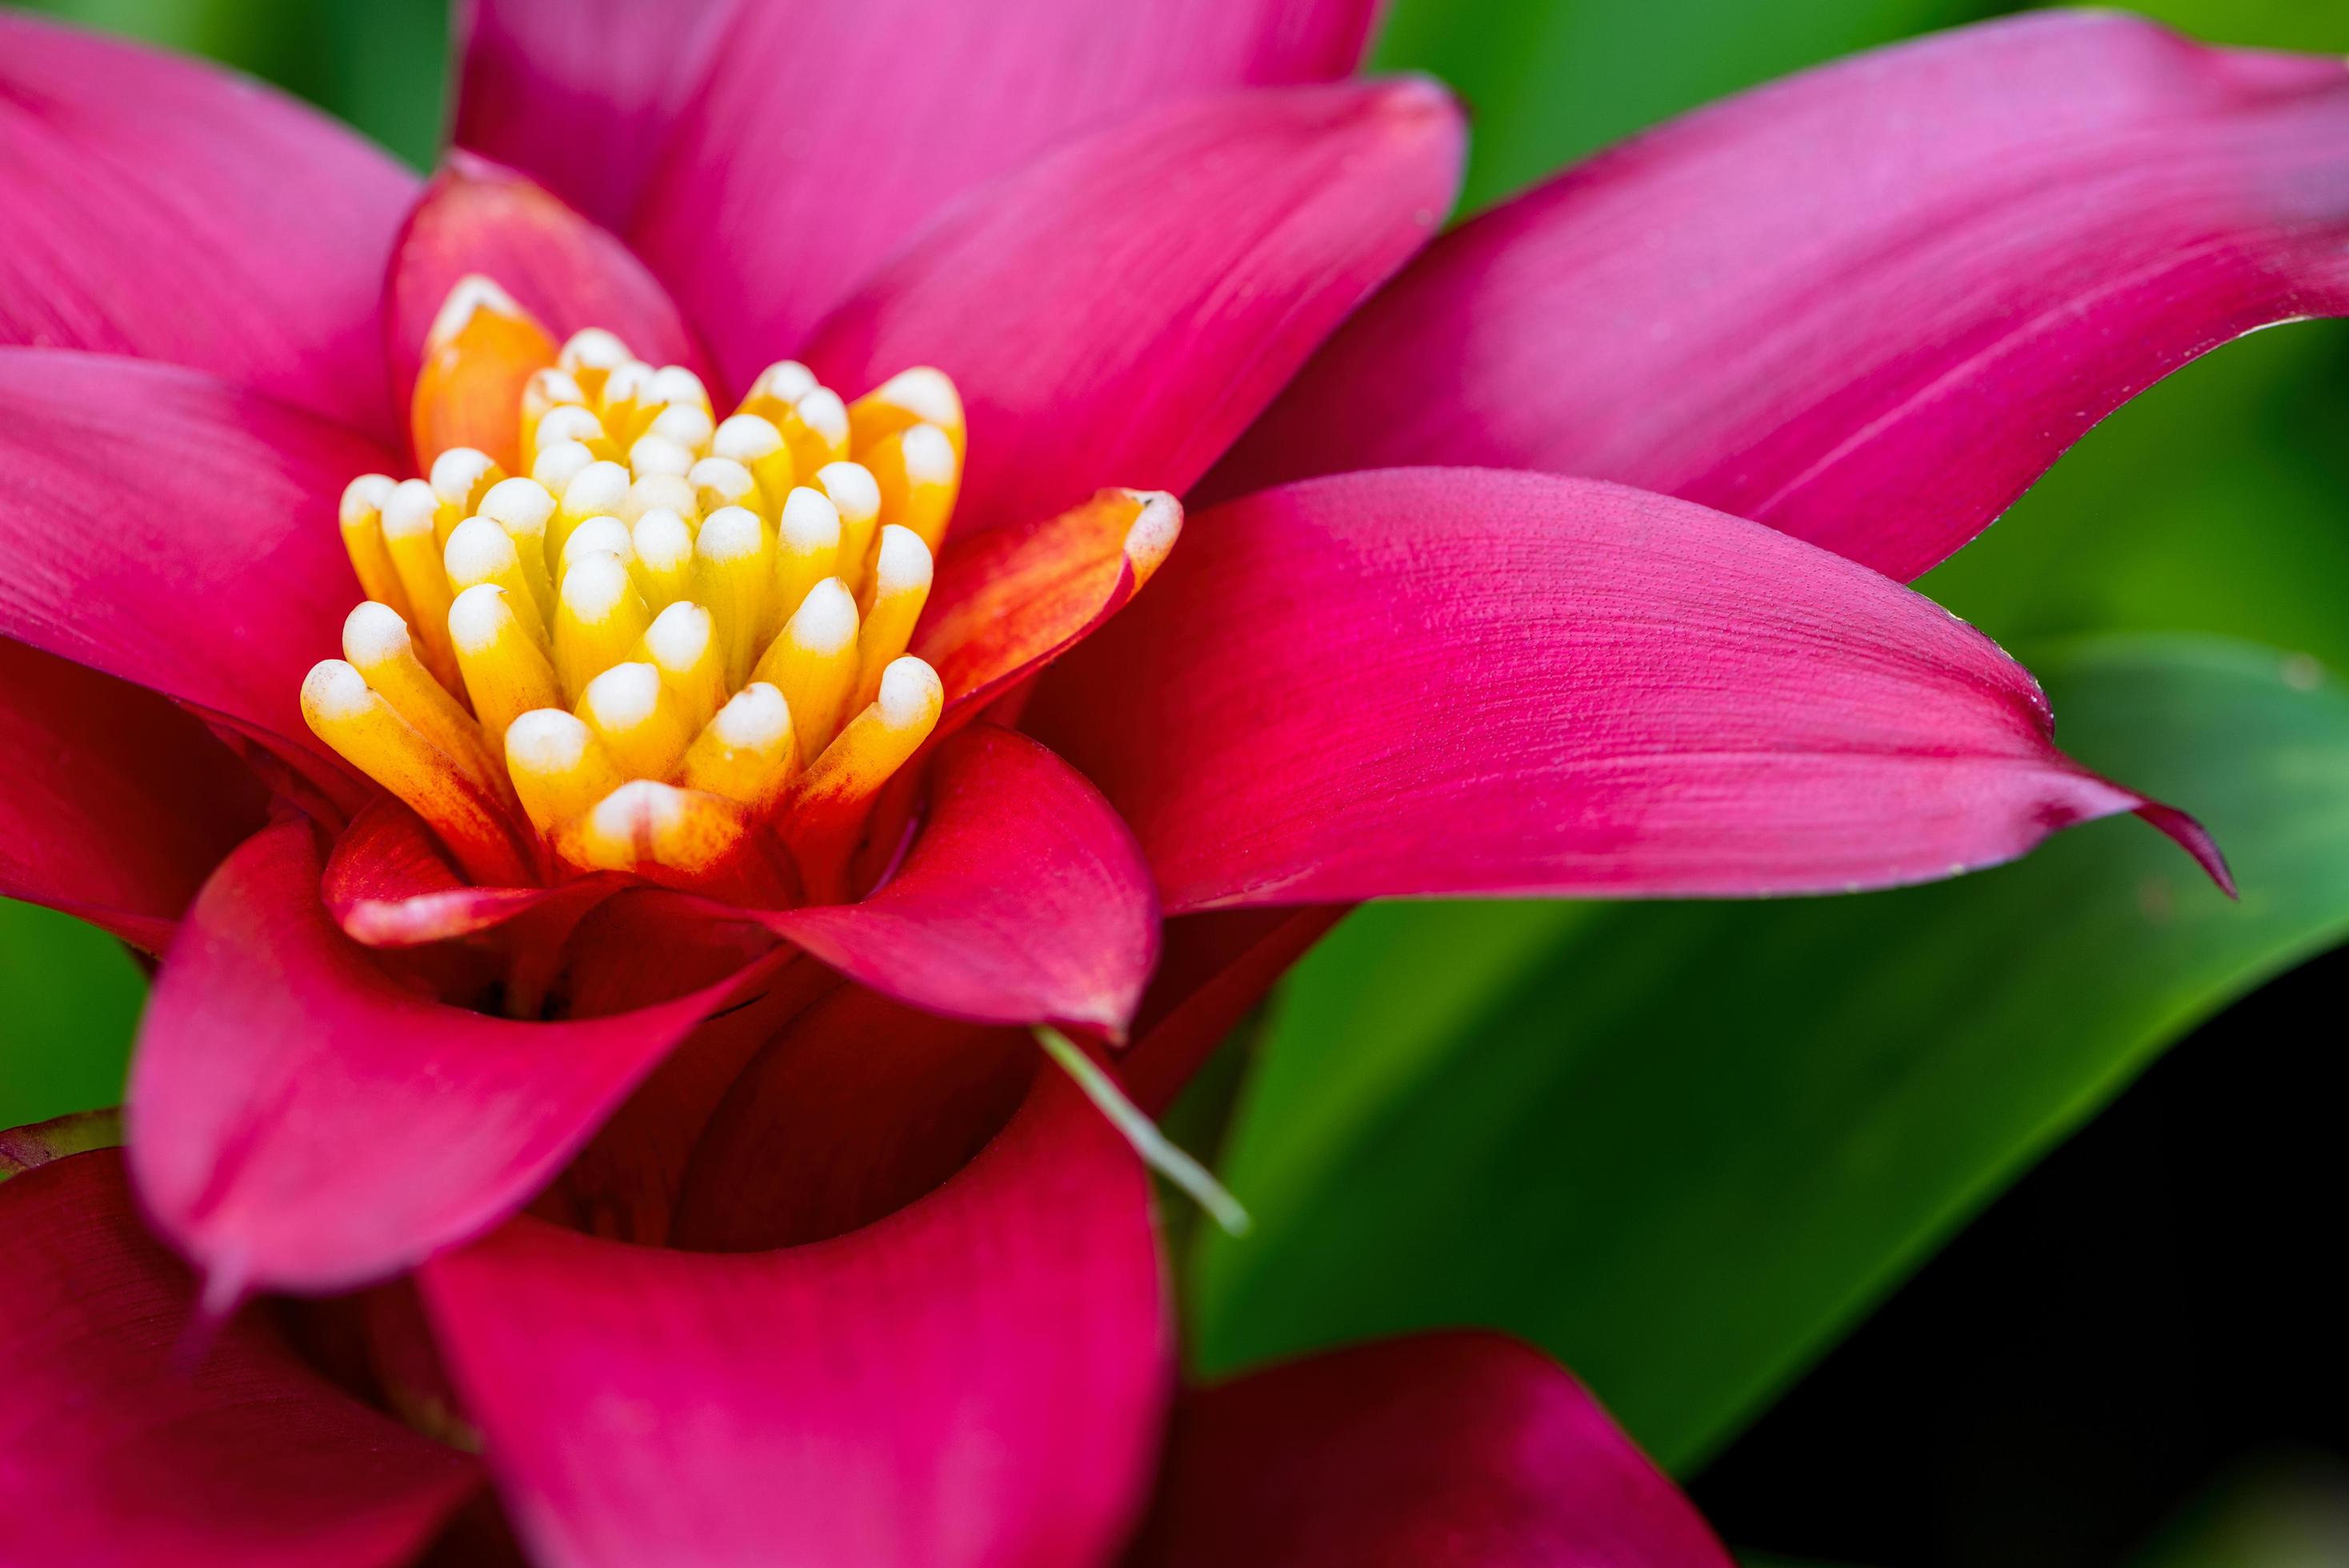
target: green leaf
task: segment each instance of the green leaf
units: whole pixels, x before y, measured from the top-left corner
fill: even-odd
[[[1372,56],[1373,70],[1426,70],[1451,84],[1475,117],[1464,210],[1479,210],[1600,147],[1702,103],[1838,56],[2004,9],[1975,0],[1835,0],[1831,3],[1756,5],[1746,0],[1647,0],[1637,5],[1599,0],[1396,0]]]
[[[145,989],[144,976],[119,942],[93,927],[51,911],[0,898],[0,1130],[38,1122],[66,1114],[119,1103],[131,1041]]]
[[[1224,1177],[1257,1222],[1249,1239],[1203,1236],[1195,1283],[1198,1360],[1210,1370],[1381,1332],[1460,1322],[1498,1325],[1537,1341],[1577,1369],[1662,1463],[1692,1469],[2014,1175],[2102,1104],[2168,1043],[2262,979],[2349,934],[2349,696],[2304,658],[2212,640],[2110,638],[2075,645],[2042,665],[2072,749],[2094,765],[2199,811],[2234,858],[2244,898],[2231,905],[2168,841],[2127,817],[2064,833],[2023,862],[1954,882],[1863,897],[1750,903],[1372,907],[1358,913],[1304,967],[1281,1002],[1228,1148]]]

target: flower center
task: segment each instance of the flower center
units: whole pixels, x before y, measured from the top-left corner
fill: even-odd
[[[938,675],[905,652],[958,490],[966,434],[958,393],[941,371],[912,368],[847,405],[797,362],[771,366],[723,420],[690,369],[646,364],[610,331],[585,329],[559,347],[502,289],[477,276],[460,283],[428,336],[414,420],[429,479],[357,478],[341,500],[341,532],[367,598],[345,623],[343,655],[313,667],[301,692],[305,717],[322,740],[420,815],[477,881],[516,884],[608,869],[687,887],[734,886],[760,897],[834,889],[875,796],[935,728],[944,699]],[[438,444],[450,431],[479,434],[481,446]],[[484,446],[519,460],[512,474]]]

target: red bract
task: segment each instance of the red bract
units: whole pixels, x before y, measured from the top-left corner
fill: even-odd
[[[17,19],[0,26],[0,745],[1,884],[166,954],[132,1077],[129,1151],[57,1157],[0,1191],[18,1295],[0,1358],[40,1433],[0,1447],[0,1556],[57,1561],[398,1561],[479,1490],[472,1462],[350,1397],[475,1432],[522,1542],[539,1561],[1019,1563],[1306,1561],[1723,1562],[1702,1526],[1562,1372],[1496,1340],[1408,1341],[1178,1397],[1149,1191],[1133,1155],[1058,1077],[1036,1077],[1029,1026],[1083,1034],[1153,1109],[1347,901],[1392,894],[1739,895],[1880,887],[1997,862],[2071,822],[2135,810],[2225,876],[2193,821],[2072,764],[2031,678],[1989,642],[1895,583],[1971,537],[2091,421],[2189,356],[2270,320],[2343,308],[2349,280],[2349,75],[2336,63],[2205,49],[2125,18],[2050,16],[1946,36],[1797,79],[1679,122],[1436,240],[1464,146],[1455,107],[1423,81],[1352,82],[1368,4],[588,5],[486,0],[471,18],[455,155],[426,186],[302,109],[211,72]],[[483,319],[523,347],[465,359],[435,318],[485,274],[557,335],[595,327],[738,394],[786,352],[852,396],[929,365],[961,389],[968,468],[910,651],[936,674],[930,740],[881,792],[802,798],[720,876],[587,852],[485,774],[479,820],[419,820],[313,735],[300,694],[358,597],[336,507],[354,474],[413,471],[456,441],[517,457],[516,395],[556,340],[516,314]],[[249,1311],[205,1343],[182,1272],[130,1219],[130,1192],[223,1309],[247,1292],[375,1289],[360,1310],[294,1313],[307,1361]],[[662,829],[649,806],[609,837],[648,845]]]

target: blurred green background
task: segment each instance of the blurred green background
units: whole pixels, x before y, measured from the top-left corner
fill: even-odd
[[[1361,911],[1309,960],[1268,1012],[1222,1147],[1222,1171],[1259,1222],[1247,1241],[1197,1233],[1184,1269],[1195,1362],[1210,1371],[1384,1328],[1479,1321],[1523,1332],[1575,1365],[1667,1466],[1692,1474],[1952,1234],[2170,1045],[2245,992],[2349,934],[2349,698],[2329,672],[2349,666],[2349,328],[2330,322],[2255,335],[2186,370],[2100,428],[1987,537],[1921,585],[2042,672],[2074,752],[2204,815],[2236,861],[2244,900],[2227,905],[2170,847],[2127,819],[2070,833],[2027,861],[1955,884],[1855,899],[1744,905],[1417,904]],[[1455,86],[1476,115],[1467,210],[1506,196],[1594,148],[1706,99],[1838,55],[2009,9],[1943,0],[1396,0],[1376,64],[1433,71]],[[439,0],[43,0],[34,8],[229,61],[308,97],[421,166],[432,158],[445,108],[446,14]],[[110,941],[47,913],[0,903],[0,1126],[114,1099],[142,980]],[[2209,39],[2349,52],[2349,2],[2167,0],[2137,8]],[[2146,1562],[2283,1563],[2294,1557],[2190,1543],[2259,1536],[2240,1522],[2279,1485],[2264,1474],[2223,1485]]]

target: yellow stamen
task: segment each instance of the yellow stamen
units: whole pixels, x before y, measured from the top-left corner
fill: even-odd
[[[754,664],[773,612],[773,550],[761,520],[742,508],[729,508],[712,515],[702,522],[695,545],[695,602],[707,608],[715,618],[729,687],[740,687]]]
[[[936,675],[904,654],[931,591],[932,560],[959,488],[967,436],[960,396],[943,373],[917,366],[846,403],[795,361],[771,365],[723,422],[692,370],[645,362],[608,331],[580,332],[558,347],[502,289],[478,276],[460,282],[429,335],[413,416],[426,480],[362,475],[343,496],[338,522],[365,599],[344,626],[344,659],[322,663],[304,686],[304,707],[321,738],[423,814],[471,876],[502,882],[607,867],[764,907],[848,892],[849,868],[882,788],[934,731],[944,701]]]
[[[450,536],[443,556],[448,589],[458,594],[481,583],[493,583],[507,590],[513,611],[533,640],[544,645],[547,634],[514,541],[492,519],[477,516],[464,521]]]
[[[872,558],[879,525],[880,491],[872,473],[861,464],[844,461],[827,465],[816,472],[813,485],[833,501],[842,519],[841,576],[856,594],[861,610],[870,604]]]
[[[883,786],[933,732],[943,708],[943,687],[935,671],[919,658],[906,657],[894,661],[885,672],[874,701],[858,714],[805,772],[791,795],[782,830],[812,898],[833,902],[849,896],[846,871],[864,819]]]
[[[603,516],[586,520],[572,531],[562,550],[557,576],[566,576],[578,561],[589,553],[600,552],[617,558],[625,567],[633,563],[635,552],[630,527],[616,517]]]
[[[428,482],[411,479],[396,486],[385,502],[381,521],[385,544],[398,575],[408,611],[405,616],[419,641],[424,663],[443,684],[454,687],[458,675],[446,628],[446,617],[451,596],[436,533],[438,500]]]
[[[738,412],[770,419],[796,404],[802,397],[818,389],[820,384],[814,374],[800,362],[785,360],[770,365],[754,380]]]
[[[698,728],[727,698],[728,686],[714,619],[708,611],[693,603],[681,602],[669,604],[654,619],[634,654],[656,668],[675,695],[688,728]]]
[[[577,820],[626,780],[585,721],[557,707],[528,711],[515,717],[505,735],[506,760],[516,795],[541,836],[553,840],[565,824]]]
[[[918,366],[899,373],[849,405],[852,450],[860,454],[871,449],[885,438],[919,422],[942,429],[952,444],[958,461],[965,458],[967,435],[965,411],[957,388],[946,374],[930,366]]]
[[[354,570],[365,596],[406,614],[408,600],[384,539],[381,525],[382,508],[394,489],[394,480],[383,474],[365,474],[351,481],[342,496],[339,511],[340,532]]]
[[[631,524],[648,511],[664,510],[674,511],[683,518],[693,519],[702,516],[698,496],[693,485],[680,474],[654,473],[635,480],[618,514]]]
[[[436,533],[443,545],[458,522],[472,515],[481,497],[506,475],[487,455],[473,449],[459,447],[442,452],[433,461],[429,480],[440,503],[436,517]]]
[[[528,462],[534,462],[534,455],[546,444],[538,435],[541,422],[553,409],[562,407],[585,407],[588,397],[575,377],[557,365],[536,371],[523,387],[520,429],[520,449]]]
[[[682,477],[688,473],[698,456],[688,446],[657,432],[650,432],[636,440],[629,449],[628,460],[633,475],[639,480],[657,475]]]
[[[791,452],[796,472],[811,473],[828,463],[849,459],[850,427],[846,408],[837,394],[821,386],[773,418]]]
[[[305,681],[300,697],[305,720],[321,740],[423,818],[474,878],[488,883],[508,885],[529,882],[532,874],[492,798],[468,777],[457,761],[437,748],[347,661],[330,658],[315,665]]]
[[[860,710],[875,699],[885,670],[904,654],[932,585],[933,569],[932,552],[914,531],[893,524],[884,528],[875,569],[874,600],[860,630],[860,678],[850,707]]]
[[[730,506],[742,507],[766,515],[770,510],[765,504],[757,480],[744,465],[730,458],[712,456],[698,459],[686,477],[693,488],[700,515],[706,515]]]
[[[794,482],[795,470],[792,455],[774,422],[758,414],[739,413],[717,427],[709,448],[714,457],[730,459],[741,465],[756,481],[770,517]]]
[[[554,665],[566,701],[575,704],[590,679],[627,657],[651,621],[650,614],[622,562],[609,555],[593,552],[579,558],[564,574],[560,587],[553,637]]]
[[[590,403],[599,398],[607,375],[635,356],[619,336],[603,328],[588,327],[574,334],[560,349],[557,361],[560,367],[570,374],[582,393],[581,403]]]
[[[364,602],[351,612],[344,625],[342,642],[345,656],[371,689],[391,705],[427,741],[463,769],[472,779],[494,796],[505,789],[503,769],[488,746],[473,716],[426,669],[417,655],[408,625],[397,612],[379,603]]]
[[[856,679],[858,618],[854,600],[839,579],[832,577],[813,587],[759,663],[753,678],[776,686],[792,710],[802,761],[812,761],[839,730],[844,707]]]
[[[513,542],[524,576],[542,620],[553,611],[553,581],[547,569],[546,533],[557,504],[548,487],[533,479],[509,479],[492,487],[480,501],[478,514],[495,521]]]
[[[678,768],[694,734],[678,696],[667,688],[658,671],[650,663],[630,662],[609,667],[588,683],[576,707],[577,714],[595,733],[624,773],[636,778],[668,779]]]
[[[816,583],[839,575],[843,530],[841,515],[835,506],[817,490],[802,488],[792,490],[783,506],[777,532],[776,572],[778,613],[786,617],[796,612]]]
[[[559,705],[562,695],[548,655],[526,629],[503,587],[485,583],[456,596],[448,617],[456,658],[477,717],[491,744],[501,747],[509,727],[523,712]]]
[[[767,815],[781,799],[801,767],[789,707],[773,686],[760,681],[747,686],[712,717],[687,751],[680,779],[684,787],[732,799],[748,809],[754,820]]]
[[[632,529],[633,573],[648,607],[658,612],[689,597],[692,592],[694,566],[694,531],[678,514],[662,508],[644,511]]]
[[[616,462],[598,460],[580,470],[560,493],[560,502],[547,534],[546,547],[552,558],[559,562],[570,531],[591,516],[619,515],[627,502],[631,480],[626,469]]]
[[[596,455],[585,445],[574,439],[542,447],[532,465],[530,476],[554,495],[560,496],[574,478],[597,459]]]
[[[715,427],[711,414],[705,404],[672,401],[654,418],[647,435],[673,441],[689,450],[698,458],[709,455]]]
[[[880,492],[881,521],[910,528],[935,552],[940,544],[958,493],[961,465],[949,438],[935,426],[917,423],[882,439],[862,458],[873,473]]]
[[[742,808],[722,798],[642,779],[614,789],[582,817],[564,825],[555,841],[564,857],[585,867],[654,875],[664,872],[690,882],[718,872],[740,847],[748,830]]]

